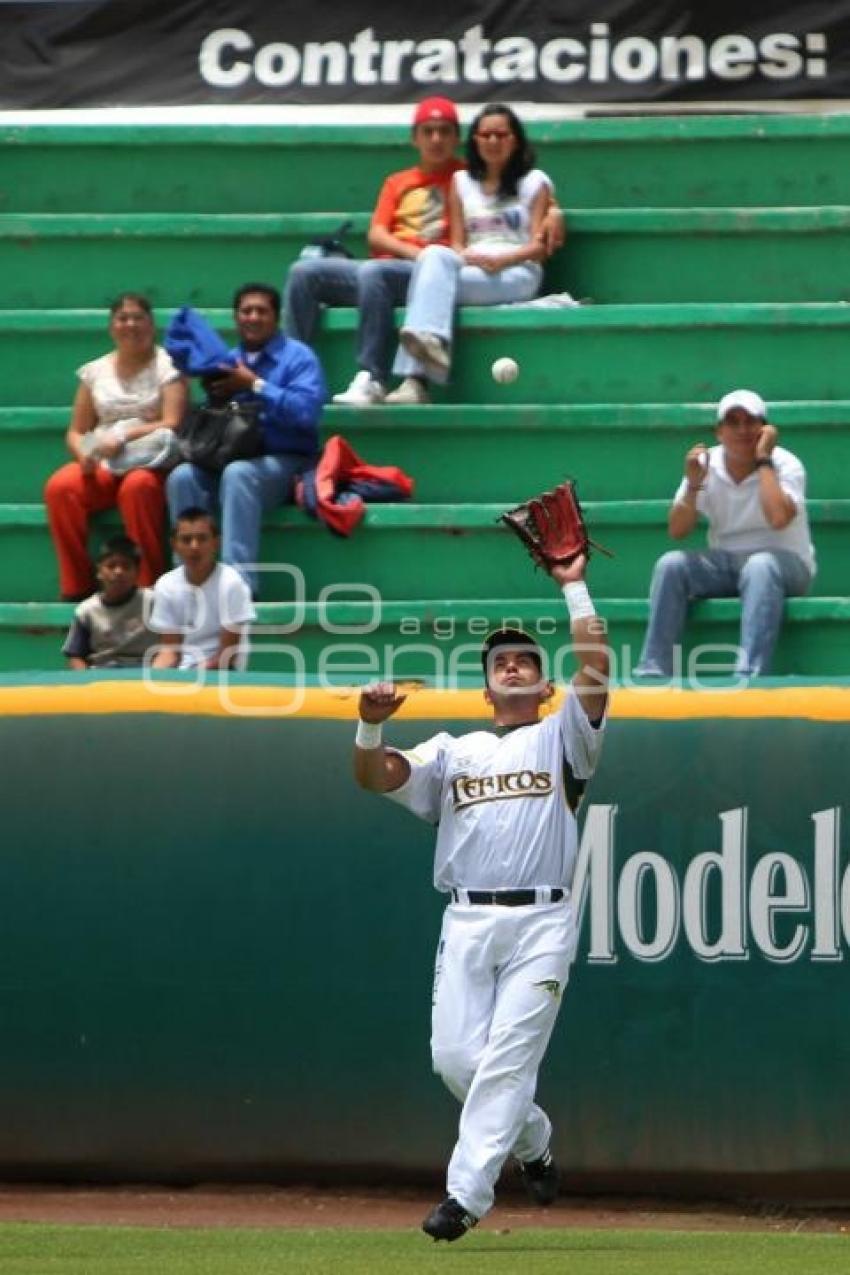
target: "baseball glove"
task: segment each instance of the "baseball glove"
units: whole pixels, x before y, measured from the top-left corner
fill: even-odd
[[[610,557],[610,551],[592,541],[588,536],[581,507],[577,496],[575,483],[568,479],[554,489],[519,505],[501,515],[500,520],[519,537],[535,563],[547,570],[555,563],[568,564],[581,554],[589,556],[591,546]]]

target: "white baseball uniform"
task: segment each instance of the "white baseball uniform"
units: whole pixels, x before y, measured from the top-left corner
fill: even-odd
[[[591,726],[574,693],[569,693],[560,710],[535,725],[475,731],[457,738],[443,731],[404,755],[410,766],[410,779],[387,795],[438,827],[434,877],[436,889],[453,894],[444,916],[435,970],[431,1044],[434,1069],[463,1105],[458,1138],[448,1169],[447,1192],[477,1218],[492,1206],[495,1182],[509,1153],[526,1162],[542,1157],[551,1139],[551,1122],[534,1100],[537,1073],[555,1021],[577,942],[570,890],[577,852],[576,811],[585,782],[594,770],[601,748],[604,723]],[[519,906],[477,901],[469,894],[530,891]]]

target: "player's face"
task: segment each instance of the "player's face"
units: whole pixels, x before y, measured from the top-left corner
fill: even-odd
[[[716,435],[726,452],[733,460],[748,461],[754,458],[759,437],[764,424],[761,418],[752,415],[742,408],[736,406],[728,412],[717,428]]]
[[[260,349],[272,339],[278,328],[278,318],[269,297],[263,293],[247,293],[241,300],[235,313],[236,323],[242,344],[248,350]]]
[[[539,691],[544,684],[539,663],[530,651],[506,647],[502,648],[497,647],[492,653],[488,662],[488,681],[491,694],[513,695]]]
[[[500,725],[530,724],[539,720],[540,707],[554,694],[554,685],[544,678],[540,665],[533,652],[525,648],[506,647],[495,647],[488,660],[488,683],[484,693],[485,699],[493,708],[495,721]]]
[[[413,133],[414,145],[418,148],[421,166],[429,171],[444,167],[453,157],[459,138],[457,126],[446,120],[425,121],[415,127]]]

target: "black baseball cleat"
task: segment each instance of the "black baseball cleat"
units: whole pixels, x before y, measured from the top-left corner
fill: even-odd
[[[452,1196],[448,1196],[431,1211],[422,1223],[422,1230],[436,1241],[440,1240],[453,1241],[462,1237],[465,1233],[476,1225],[479,1219],[472,1215]]]
[[[519,1163],[522,1180],[527,1193],[534,1202],[545,1207],[551,1205],[559,1195],[560,1175],[550,1150],[548,1148],[541,1157],[533,1161]]]

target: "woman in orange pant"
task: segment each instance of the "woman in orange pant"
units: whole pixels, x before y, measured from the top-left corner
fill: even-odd
[[[115,458],[118,463],[125,444],[160,429],[177,430],[186,406],[186,386],[167,353],[155,344],[152,309],[145,296],[125,292],[111,304],[109,330],[115,350],[78,368],[79,384],[65,441],[74,459],[55,472],[46,483],[45,494],[49,523],[59,563],[61,596],[65,600],[77,600],[93,592],[93,573],[87,547],[88,521],[91,514],[118,506],[127,534],[140,546],[142,556],[139,584],[151,585],[164,569],[163,527],[165,513],[164,472],[149,468],[133,468],[124,473],[112,471],[106,463]]]

